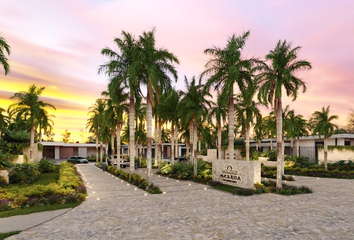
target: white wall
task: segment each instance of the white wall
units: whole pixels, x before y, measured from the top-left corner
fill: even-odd
[[[354,152],[349,150],[344,150],[340,151],[336,149],[332,149],[334,150],[328,150],[327,161],[329,163],[333,163],[337,162],[341,160],[354,160]],[[324,160],[324,149],[319,149],[318,152],[318,156],[319,164],[322,164]]]

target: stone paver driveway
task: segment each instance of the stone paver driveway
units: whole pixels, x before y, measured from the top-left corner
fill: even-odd
[[[82,173],[88,190],[89,196],[84,203],[63,215],[50,221],[11,237],[7,239],[159,239],[354,239],[354,181],[338,179],[321,179],[306,177],[296,177],[295,185],[305,185],[310,187],[314,190],[313,194],[290,196],[284,196],[273,194],[256,195],[248,197],[234,196],[230,194],[208,188],[203,185],[186,181],[178,181],[154,175],[153,182],[166,192],[165,194],[151,195],[110,175],[91,165],[78,167]],[[145,170],[136,170],[140,174],[145,175]]]

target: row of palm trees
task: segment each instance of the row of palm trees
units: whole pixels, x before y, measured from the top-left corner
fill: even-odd
[[[228,39],[225,47],[215,47],[207,49],[203,52],[212,58],[206,63],[205,70],[197,81],[194,76],[190,82],[185,78],[187,90],[182,96],[179,106],[185,106],[175,110],[177,118],[169,120],[173,126],[179,124],[183,130],[189,128],[189,145],[192,162],[196,157],[197,151],[198,125],[207,119],[207,112],[211,107],[219,127],[221,119],[225,119],[225,114],[220,114],[218,110],[214,110],[208,98],[212,87],[220,91],[216,107],[219,103],[228,101],[229,158],[234,159],[234,141],[235,105],[238,110],[236,116],[237,122],[242,124],[246,133],[246,148],[247,159],[249,159],[249,132],[255,118],[260,115],[258,108],[258,104],[271,105],[276,113],[277,131],[277,157],[278,162],[277,187],[281,188],[282,150],[283,133],[282,112],[282,89],[285,89],[286,96],[291,96],[295,100],[301,87],[306,90],[305,83],[296,76],[297,71],[311,69],[311,64],[307,61],[297,59],[297,54],[301,47],[291,48],[291,44],[284,41],[279,41],[274,49],[266,57],[266,62],[253,58],[247,59],[242,57],[242,50],[250,34],[249,30],[239,36],[233,35]],[[101,53],[111,59],[106,63],[100,66],[99,73],[105,73],[109,78],[109,85],[120,89],[129,88],[129,123],[130,149],[134,149],[134,126],[135,112],[134,101],[142,96],[141,86],[145,85],[147,89],[146,102],[146,118],[147,134],[146,138],[147,150],[147,164],[149,180],[151,175],[151,152],[152,122],[153,110],[155,115],[157,125],[161,126],[164,114],[169,114],[161,103],[162,96],[171,90],[171,77],[177,80],[177,73],[173,64],[179,64],[177,57],[166,49],[155,47],[155,29],[149,32],[144,32],[136,40],[132,34],[122,31],[122,37],[114,40],[118,48],[118,52],[108,48],[104,48]],[[134,159],[134,151],[130,151],[130,159]],[[157,114],[159,109],[163,109],[162,115]],[[132,162],[129,170],[133,171],[134,166]],[[205,85],[202,84],[202,79],[206,79]],[[238,94],[235,98],[236,88],[238,88]],[[258,102],[254,101],[258,95]],[[196,160],[194,165],[196,174]],[[160,141],[157,148],[161,147]],[[218,133],[220,143],[220,131]],[[225,105],[221,106],[225,110]]]

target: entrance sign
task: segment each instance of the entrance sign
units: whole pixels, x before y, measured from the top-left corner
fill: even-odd
[[[253,188],[254,184],[261,182],[261,163],[257,161],[232,160],[227,159],[223,160],[214,159],[212,163],[212,179],[228,185],[245,188]]]

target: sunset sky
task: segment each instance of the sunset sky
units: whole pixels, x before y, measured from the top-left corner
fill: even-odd
[[[354,66],[352,61],[354,54],[354,1],[348,0],[335,1],[331,0],[250,0],[244,1],[228,0],[79,0],[46,1],[42,0],[0,0],[0,33],[11,47],[10,63],[11,71],[6,77],[3,70],[0,66],[0,107],[7,108],[12,102],[8,99],[16,92],[28,89],[29,85],[34,84],[46,87],[42,98],[56,106],[54,130],[58,141],[66,128],[73,133],[75,142],[79,140],[77,132],[86,126],[88,108],[108,85],[106,76],[97,74],[98,66],[109,59],[100,55],[101,49],[107,46],[116,49],[112,39],[121,36],[121,30],[133,33],[137,38],[144,30],[148,31],[156,26],[156,35],[157,47],[164,47],[179,57],[180,63],[177,67],[179,78],[175,88],[185,90],[183,78],[185,74],[189,80],[193,75],[199,76],[208,58],[202,51],[213,46],[224,47],[228,36],[250,30],[251,34],[243,51],[243,57],[258,57],[262,59],[272,49],[280,39],[290,41],[296,46],[302,46],[298,58],[310,61],[313,67],[310,71],[298,74],[307,83],[307,92],[299,95],[295,103],[284,97],[283,105],[289,104],[296,113],[308,118],[315,111],[331,104],[331,113],[339,116],[338,124],[342,126],[346,124],[348,113],[353,106],[354,80]],[[270,113],[269,109],[263,111],[264,115]]]

